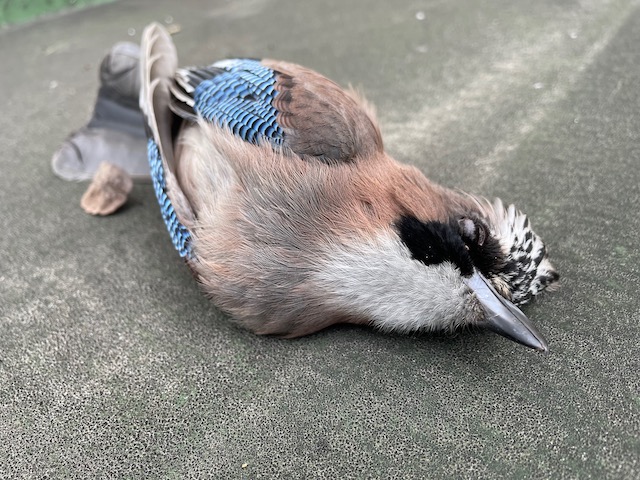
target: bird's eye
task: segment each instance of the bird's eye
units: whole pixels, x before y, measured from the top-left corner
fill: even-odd
[[[481,221],[472,219],[467,217],[460,217],[458,221],[461,236],[465,242],[472,242],[481,247],[486,241],[488,234],[487,228]]]
[[[479,223],[477,224],[476,225],[476,243],[480,246],[482,246],[485,242],[487,235],[487,231],[485,226]]]

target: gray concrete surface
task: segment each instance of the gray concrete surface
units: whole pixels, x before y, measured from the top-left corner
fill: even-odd
[[[640,7],[637,1],[390,1],[189,0],[178,3],[151,0],[110,4],[0,31],[0,88],[2,92],[0,175],[0,478],[640,478],[639,246],[640,214]],[[490,334],[385,336],[364,328],[339,327],[296,341],[260,338],[236,328],[200,294],[186,267],[173,251],[149,185],[136,185],[129,207],[115,216],[98,220],[81,213],[78,200],[87,185],[65,183],[52,175],[48,159],[65,136],[88,119],[97,84],[97,67],[102,56],[116,40],[137,39],[144,24],[169,16],[183,28],[175,38],[184,64],[201,63],[229,55],[270,56],[306,64],[345,84],[358,85],[377,106],[389,151],[445,184],[513,202],[529,213],[537,230],[546,240],[563,278],[562,289],[525,309],[549,339],[551,353],[545,357]]]

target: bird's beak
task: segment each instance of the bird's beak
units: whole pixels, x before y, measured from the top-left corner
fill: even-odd
[[[544,352],[548,351],[546,341],[520,309],[499,294],[490,283],[488,279],[476,270],[471,277],[465,280],[466,284],[476,295],[486,314],[485,320],[480,325],[522,345]]]

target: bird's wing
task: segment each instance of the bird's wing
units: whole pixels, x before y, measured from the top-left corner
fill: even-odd
[[[194,213],[176,178],[174,156],[174,116],[169,108],[170,98],[170,89],[177,66],[177,55],[175,47],[169,35],[161,25],[155,23],[148,26],[143,33],[141,47],[141,80],[140,107],[145,116],[149,133],[148,154],[155,192],[161,207],[161,212],[175,246],[181,256],[189,256],[190,246],[190,234],[188,228],[194,223]]]
[[[291,151],[303,158],[315,158],[327,163],[352,162],[382,151],[382,140],[372,110],[354,94],[346,92],[335,83],[315,72],[293,64],[268,60],[234,59],[217,62],[207,67],[178,69],[175,83],[171,86],[172,99],[171,108],[179,116],[194,121],[199,117],[229,128],[234,134],[251,143],[269,142],[273,147]]]

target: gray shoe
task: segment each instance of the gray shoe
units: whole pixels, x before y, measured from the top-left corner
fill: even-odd
[[[100,80],[101,84],[92,117],[87,125],[72,133],[54,154],[52,160],[53,172],[65,180],[87,180],[93,177],[101,163],[108,162],[118,166],[135,178],[149,178],[149,167],[147,161],[145,123],[138,105],[139,87],[139,45],[127,42],[122,42],[114,45],[102,62],[100,69]]]

